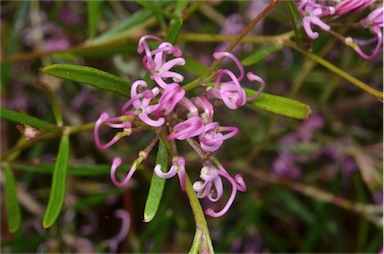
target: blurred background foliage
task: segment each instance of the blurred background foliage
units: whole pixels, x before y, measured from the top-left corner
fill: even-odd
[[[268,252],[378,253],[382,248],[382,149],[383,111],[382,102],[298,52],[285,46],[247,66],[247,70],[254,72],[266,80],[266,92],[295,99],[310,105],[314,115],[306,122],[292,119],[249,107],[234,111],[217,107],[216,115],[223,124],[238,126],[241,131],[239,135],[226,143],[216,155],[231,174],[242,173],[248,186],[248,192],[239,193],[230,211],[222,218],[207,218],[215,252],[257,253]],[[1,40],[2,56],[1,79],[1,107],[28,114],[52,123],[54,119],[49,98],[41,87],[35,84],[35,80],[42,80],[49,85],[58,99],[66,125],[75,126],[95,121],[103,111],[116,115],[126,99],[121,96],[101,91],[86,85],[41,74],[38,69],[56,63],[64,63],[91,66],[119,76],[130,82],[144,77],[145,73],[136,49],[138,39],[144,34],[165,35],[171,18],[183,15],[183,26],[176,45],[182,49],[188,65],[179,68],[189,82],[199,75],[213,62],[212,53],[226,47],[217,39],[210,40],[200,35],[237,35],[266,6],[267,1],[215,1],[1,1]],[[88,252],[92,248],[99,252],[109,251],[102,242],[118,233],[122,222],[113,215],[116,210],[123,209],[129,212],[131,219],[129,233],[119,245],[117,252],[184,252],[190,249],[195,229],[193,216],[185,194],[179,190],[177,179],[167,180],[163,199],[155,219],[147,224],[143,222],[143,211],[156,154],[152,153],[126,189],[118,189],[109,180],[109,165],[115,155],[122,155],[127,162],[135,160],[139,151],[151,140],[154,134],[145,132],[125,139],[109,150],[99,151],[94,144],[91,130],[72,135],[66,198],[60,220],[46,231],[39,226],[48,200],[51,177],[59,142],[57,138],[39,142],[23,150],[13,159],[7,159],[17,182],[18,200],[21,205],[22,227],[15,233],[9,233],[6,218],[4,185],[2,180],[1,252]],[[305,40],[305,46],[328,61],[377,90],[382,90],[383,74],[381,53],[375,60],[367,61],[323,31],[318,41]],[[279,3],[247,36],[278,35],[291,31],[290,19],[284,4]],[[16,145],[21,135],[17,129],[18,124],[1,119],[1,150],[4,157],[10,149]],[[243,42],[233,52],[241,61],[259,50],[269,47],[274,43],[262,40],[258,43]],[[200,158],[185,146],[184,154],[187,160],[187,171],[192,180],[197,180],[201,165]],[[369,37],[369,31],[362,31],[360,35]],[[348,21],[352,22],[359,17],[350,16]],[[92,224],[93,229],[83,229]]]

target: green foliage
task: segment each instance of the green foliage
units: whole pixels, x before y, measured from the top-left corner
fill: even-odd
[[[165,183],[165,179],[161,178],[154,173],[153,173],[150,186],[149,191],[146,202],[144,212],[144,222],[150,222],[155,216],[159,207],[163,194]],[[159,145],[158,152],[156,160],[156,165],[161,165],[162,171],[168,171],[168,154],[165,147],[164,143],[160,140]]]
[[[61,78],[70,80],[94,86],[101,89],[117,93],[124,96],[129,97],[130,95],[130,84],[123,79],[119,77],[114,75],[92,67],[63,64],[55,64],[50,66],[42,68],[42,72],[46,74]]]
[[[17,187],[14,175],[11,168],[8,164],[4,163],[2,166],[4,172],[5,190],[5,196],[6,210],[8,226],[9,232],[13,233],[17,231],[20,227],[21,223],[21,216],[20,207],[18,203],[17,192]]]
[[[306,120],[311,116],[312,112],[309,106],[298,101],[290,99],[286,97],[278,96],[266,93],[262,93],[254,100],[247,103],[267,111],[293,118],[302,120]],[[247,96],[255,95],[256,91],[249,89],[245,89]]]
[[[56,162],[52,178],[52,185],[48,203],[47,208],[45,212],[43,220],[43,224],[44,228],[51,227],[56,221],[62,209],[66,192],[67,175],[67,171],[69,156],[69,152],[70,148],[69,139],[68,135],[64,134],[61,139]]]

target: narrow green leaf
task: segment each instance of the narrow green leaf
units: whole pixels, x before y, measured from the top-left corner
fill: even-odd
[[[26,114],[21,113],[14,111],[2,108],[0,108],[0,118],[6,119],[10,121],[22,124],[27,124],[31,126],[32,127],[40,129],[49,126],[53,126],[53,124]]]
[[[147,9],[143,9],[136,12],[127,19],[125,21],[119,22],[119,25],[113,28],[108,30],[108,31],[94,39],[93,42],[96,43],[104,42],[110,39],[116,35],[133,27],[145,21],[153,15],[152,11]],[[162,0],[163,1],[159,1],[158,7],[164,7],[173,1],[167,0]]]
[[[252,54],[247,57],[240,62],[245,66],[248,66],[253,65],[263,60],[268,56],[281,50],[282,50],[283,46],[278,44],[274,45],[266,46],[257,50]]]
[[[20,226],[21,222],[21,217],[20,208],[18,203],[17,192],[17,188],[15,178],[9,164],[4,163],[3,168],[5,176],[5,182],[6,208],[8,223],[9,232],[13,233],[17,231]]]
[[[50,100],[51,105],[54,117],[55,117],[56,123],[58,126],[62,126],[63,125],[62,114],[58,100],[51,87],[43,81],[38,80],[34,82],[41,86],[47,94]]]
[[[172,19],[179,18],[176,15],[167,11],[163,10],[164,9],[158,6],[153,2],[146,0],[134,0],[136,3],[142,6],[147,9],[151,10],[154,14],[159,14],[162,16]]]
[[[47,208],[43,220],[43,225],[45,229],[52,226],[57,219],[61,211],[64,201],[66,190],[66,181],[67,169],[69,157],[69,139],[68,135],[63,135],[61,139],[57,158],[53,174],[52,181],[52,186],[50,194]]]
[[[68,170],[67,174],[77,176],[91,176],[104,175],[108,175],[110,172],[111,164],[101,164],[103,165],[97,164],[99,165],[82,165],[68,166]],[[13,169],[29,172],[48,174],[52,174],[54,171],[54,164],[42,164],[38,166],[26,165],[22,164],[12,163],[11,165]],[[119,169],[125,170],[129,171],[131,165],[127,164],[123,164]]]
[[[87,6],[88,24],[88,37],[89,39],[93,39],[95,37],[97,24],[97,18],[100,5],[101,2],[98,0],[88,0],[87,2]]]
[[[171,27],[170,27],[168,32],[164,39],[164,41],[171,42],[169,43],[174,43],[176,40],[179,34],[182,27],[183,21],[182,19],[176,19],[178,20],[173,20],[171,23]]]
[[[159,206],[163,193],[165,183],[165,179],[161,178],[155,173],[153,173],[150,187],[144,211],[144,222],[150,222],[155,216]],[[165,145],[162,141],[159,141],[159,147],[156,161],[156,165],[160,163],[163,172],[168,170],[168,154]]]
[[[208,68],[207,66],[202,64],[198,61],[195,60],[195,59],[187,57],[184,57],[186,63],[182,68],[198,76],[200,76],[204,74],[207,70]]]
[[[17,11],[11,15],[12,19],[11,26],[5,27],[7,20],[4,20],[2,27],[2,36],[7,39],[2,42],[2,56],[12,55],[17,52],[21,41],[20,37],[23,36],[21,32],[25,25],[25,21],[27,20],[29,16],[30,8],[32,1],[19,1]],[[9,86],[8,82],[9,80],[11,63],[7,63],[5,64],[1,64],[0,72],[1,86],[3,88]],[[4,30],[6,32],[8,27],[8,32],[3,34]]]
[[[187,6],[188,6],[189,2],[188,0],[177,0],[177,2],[174,10],[174,14],[178,16],[179,17],[181,17],[182,16],[184,11],[185,11]]]
[[[290,1],[284,1],[284,3],[286,7],[291,20],[293,29],[295,34],[295,39],[296,45],[301,46],[305,37],[305,33],[302,22],[303,17],[297,7],[296,3],[297,2],[292,0]]]
[[[280,96],[270,94],[262,92],[255,100],[248,102],[248,104],[274,113],[293,118],[303,120],[301,119],[307,120],[312,112],[309,106],[305,104],[295,100]],[[251,96],[257,93],[253,90],[249,89],[245,89],[247,96]]]
[[[104,71],[94,68],[86,66],[82,66],[63,64],[55,64],[43,68],[41,72],[57,77],[91,85],[101,89],[113,92],[129,97],[130,95],[130,84],[126,81],[119,77]]]

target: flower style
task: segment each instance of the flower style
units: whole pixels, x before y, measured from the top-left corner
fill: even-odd
[[[176,175],[177,172],[180,184],[182,190],[185,191],[185,159],[182,157],[174,157],[173,159],[173,163],[168,172],[164,173],[161,169],[161,165],[159,164],[155,166],[154,170],[157,175],[162,178],[168,179],[171,178]]]
[[[198,97],[194,97],[192,100],[195,106],[203,111],[204,112],[200,114],[203,124],[206,124],[212,122],[214,112],[212,104],[205,98],[207,97],[199,96]]]
[[[221,177],[225,178],[231,183],[232,187],[232,191],[230,197],[225,205],[220,212],[216,212],[212,210],[214,209],[209,208],[205,210],[206,214],[212,217],[219,217],[223,215],[228,211],[234,200],[238,191],[245,192],[247,188],[245,183],[241,175],[236,175],[234,179],[229,175],[225,169],[220,165],[216,168],[210,161],[205,161],[201,170],[200,177],[203,181],[198,181],[193,184],[193,187],[197,193],[198,198],[207,198],[213,202],[217,202],[221,198],[223,194],[223,185]]]
[[[263,79],[256,75],[250,72],[248,72],[247,75],[248,80],[251,81],[256,81],[260,83],[261,84],[259,89],[257,90],[256,94],[252,96],[247,98],[246,100],[249,101],[256,99],[261,93],[264,89],[265,87],[265,83]]]
[[[121,183],[118,179],[117,181],[116,174],[117,168],[121,166],[122,162],[121,158],[119,157],[115,157],[113,160],[113,161],[110,172],[110,177],[114,185],[118,187],[124,187],[129,181],[131,179],[137,168],[137,164],[135,163],[133,163],[131,168],[130,168],[129,172],[123,181]]]
[[[208,152],[212,152],[218,150],[221,146],[225,140],[234,137],[239,132],[238,128],[230,126],[224,127],[226,126],[219,126],[218,122],[214,122],[208,124],[204,126],[204,131],[200,134],[199,138],[201,147],[204,150]],[[225,132],[228,131],[227,135],[220,132]]]
[[[130,135],[132,130],[131,131],[132,124],[128,117],[126,116],[111,118],[110,117],[108,113],[104,112],[100,116],[98,120],[96,121],[94,129],[94,137],[96,145],[99,149],[104,150],[108,148],[125,136],[129,136]],[[102,144],[100,140],[99,131],[100,128],[102,124],[106,124],[108,126],[112,128],[125,129],[121,132],[116,133],[114,137],[108,142],[106,144]]]

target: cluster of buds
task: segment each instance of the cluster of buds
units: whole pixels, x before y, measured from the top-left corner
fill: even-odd
[[[326,21],[330,22],[345,15],[355,14],[362,11],[375,2],[375,0],[350,0],[334,1],[312,0],[301,0],[297,5],[303,16],[303,27],[307,34],[311,39],[315,39],[319,37],[319,33],[312,30],[312,25],[314,25],[325,31],[330,31],[331,27]],[[383,28],[383,15],[384,7],[382,6],[372,11],[367,17],[366,17],[353,26],[354,28],[363,29],[369,29],[375,36],[367,40],[354,39],[350,37],[344,38],[345,44],[352,47],[359,55],[368,60],[372,59],[381,51],[383,40],[382,26]],[[368,46],[376,42],[376,45],[370,53],[364,53],[360,46]]]
[[[181,74],[173,70],[175,66],[181,66],[185,64],[185,60],[182,56],[181,50],[155,36],[145,35],[138,41],[138,53],[143,54],[142,64],[148,72],[154,84],[150,86],[145,80],[137,80],[132,84],[130,93],[131,97],[121,108],[121,117],[110,117],[108,113],[103,112],[95,124],[94,131],[95,143],[99,149],[107,149],[123,137],[128,136],[144,129],[152,129],[156,131],[157,135],[147,147],[139,153],[139,158],[134,161],[129,172],[123,181],[119,181],[116,176],[117,169],[122,163],[121,157],[114,157],[110,173],[111,181],[118,187],[124,187],[132,177],[138,166],[144,160],[161,137],[165,137],[171,144],[172,165],[168,171],[159,164],[154,167],[154,171],[159,177],[168,179],[174,177],[177,173],[182,191],[186,189],[186,162],[184,157],[178,155],[176,140],[181,141],[185,140],[196,152],[201,157],[203,166],[200,173],[201,180],[194,182],[193,187],[199,198],[207,198],[213,202],[217,202],[223,196],[223,177],[232,185],[232,192],[224,208],[220,211],[216,212],[211,209],[204,211],[212,217],[219,217],[226,213],[235,199],[237,191],[246,191],[246,185],[241,175],[231,176],[217,160],[212,158],[211,153],[219,149],[225,140],[230,139],[239,133],[238,128],[231,126],[222,126],[214,120],[214,108],[211,101],[217,100],[222,101],[229,109],[234,110],[259,96],[265,85],[264,81],[256,75],[250,72],[245,75],[244,69],[237,58],[228,52],[217,52],[212,55],[217,61],[228,57],[236,64],[240,73],[236,75],[228,69],[221,69],[216,72],[214,85],[208,87],[202,95],[191,98],[186,98],[186,91],[179,85],[185,79]],[[247,97],[241,83],[245,76],[250,81],[260,82],[260,87],[255,95]],[[108,142],[103,144],[100,138],[100,128],[103,124],[112,128],[119,129],[116,135]],[[154,40],[160,44],[157,48],[151,49],[147,40]]]

